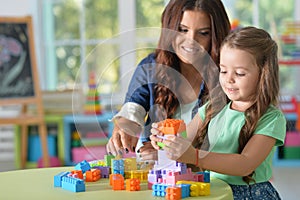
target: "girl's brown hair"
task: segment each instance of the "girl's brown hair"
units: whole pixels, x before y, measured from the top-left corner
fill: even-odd
[[[162,29],[157,49],[155,50],[156,61],[158,65],[163,66],[157,74],[158,84],[154,87],[155,95],[155,104],[157,104],[164,108],[166,113],[166,117],[171,118],[179,105],[178,99],[172,91],[175,91],[175,83],[176,81],[172,75],[167,72],[166,68],[172,68],[178,72],[181,73],[180,65],[180,61],[173,49],[172,44],[177,32],[179,31],[179,26],[184,12],[188,10],[197,10],[206,12],[209,16],[211,21],[211,31],[212,35],[210,52],[208,52],[214,62],[217,64],[219,63],[219,52],[220,46],[223,40],[230,31],[230,23],[224,7],[220,0],[170,0],[163,13],[161,21],[162,25]],[[216,74],[211,74],[212,79],[208,78],[207,80],[215,81]]]
[[[278,106],[279,88],[279,70],[277,52],[278,48],[276,43],[266,31],[253,27],[246,27],[239,30],[237,30],[228,35],[223,42],[221,48],[224,46],[245,51],[251,54],[255,59],[256,64],[260,70],[259,81],[257,87],[257,97],[253,100],[254,104],[244,112],[245,118],[245,123],[241,129],[238,141],[239,145],[237,152],[241,153],[247,143],[253,135],[259,120],[267,110],[270,105]],[[225,98],[224,92],[221,92],[221,88],[219,84],[216,88],[218,95],[211,96],[210,100],[206,109],[206,116],[203,125],[198,132],[200,147],[204,143],[207,133],[207,128],[211,118],[215,116],[229,100]],[[254,172],[249,175],[242,178],[248,184],[255,179],[251,178]]]

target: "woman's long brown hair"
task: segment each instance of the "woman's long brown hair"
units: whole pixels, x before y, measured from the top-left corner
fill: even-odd
[[[279,72],[277,52],[278,48],[276,43],[266,31],[252,27],[246,27],[230,34],[224,41],[221,48],[224,46],[245,51],[251,54],[255,59],[256,64],[259,68],[260,72],[259,82],[257,88],[257,96],[255,97],[253,105],[244,112],[245,118],[245,123],[241,129],[238,140],[239,146],[236,152],[241,153],[247,143],[253,135],[259,120],[266,112],[270,105],[278,106],[279,88]],[[206,116],[202,126],[198,132],[198,140],[199,146],[206,143],[207,129],[209,123],[212,117],[214,117],[224,106],[229,100],[225,98],[225,94],[221,90],[220,84],[216,89],[216,95],[210,95],[210,100],[206,109]],[[252,181],[256,181],[252,178],[253,172],[247,176],[243,177],[244,181],[249,184]]]
[[[211,50],[208,52],[214,62],[218,65],[219,61],[219,51],[221,43],[230,30],[230,23],[224,7],[220,0],[170,0],[169,4],[166,7],[162,15],[161,21],[162,25],[162,29],[158,45],[158,47],[155,52],[156,60],[157,64],[165,67],[157,67],[161,70],[157,74],[158,84],[154,87],[155,95],[155,103],[161,106],[165,110],[167,118],[171,118],[179,105],[178,99],[174,93],[175,89],[175,83],[177,81],[171,74],[167,72],[166,68],[171,68],[180,73],[181,72],[180,65],[180,61],[173,49],[172,44],[177,32],[184,12],[188,10],[197,10],[206,12],[210,16],[212,37],[211,42]],[[212,74],[212,78],[207,79],[216,82],[214,78],[218,76],[217,74]],[[205,93],[208,93],[207,89]]]

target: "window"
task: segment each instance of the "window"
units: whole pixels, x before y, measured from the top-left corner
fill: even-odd
[[[44,54],[44,63],[46,67],[47,80],[45,80],[46,90],[65,89],[73,89],[74,85],[80,87],[87,88],[88,84],[88,77],[91,72],[96,72],[99,83],[98,92],[105,96],[113,93],[123,99],[131,76],[136,65],[141,59],[155,47],[158,39],[155,35],[151,35],[141,27],[160,27],[160,17],[165,4],[164,0],[152,0],[148,1],[136,0],[44,0],[43,6]],[[120,98],[114,98],[121,104]],[[152,8],[150,13],[149,6]]]
[[[43,84],[47,90],[64,89],[72,89],[76,87],[88,89],[89,72],[96,72],[99,85],[98,89],[104,103],[114,103],[119,104],[123,102],[130,78],[138,62],[156,47],[158,40],[161,14],[165,5],[169,0],[55,0],[42,0],[43,34],[43,58],[42,63],[45,67],[46,77]],[[222,0],[231,20],[238,19],[241,26],[254,25],[266,29],[274,36],[279,38],[280,34],[284,32],[284,25],[286,21],[294,20],[295,7],[295,0],[277,1],[265,0],[267,1],[251,0]],[[292,87],[288,81],[289,70],[281,68],[282,86],[287,88]],[[273,8],[271,13],[269,8]]]
[[[231,20],[237,19],[241,26],[253,25],[264,29],[268,31],[277,42],[279,46],[279,56],[280,60],[285,60],[296,59],[289,55],[289,51],[293,48],[298,48],[298,53],[300,50],[300,42],[299,44],[300,33],[296,36],[298,39],[298,44],[285,44],[282,39],[282,37],[295,33],[290,33],[288,29],[288,24],[295,22],[300,20],[299,13],[299,0],[274,1],[270,0],[245,0],[241,1],[235,0],[223,0],[224,4]],[[299,75],[300,77],[300,66],[280,65],[280,86],[282,95],[293,95],[300,94],[300,91],[297,86],[300,84]]]

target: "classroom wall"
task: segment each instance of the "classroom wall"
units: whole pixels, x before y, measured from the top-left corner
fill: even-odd
[[[42,32],[42,28],[38,25],[41,24],[40,17],[38,16],[40,12],[39,9],[41,2],[42,1],[36,0],[0,0],[0,17],[3,16],[13,17],[31,15],[33,19],[33,25],[35,49],[36,60],[40,79],[45,76],[44,75],[44,69],[41,65],[41,61],[40,56],[42,55],[38,52],[41,52],[41,41],[40,37]],[[42,88],[46,88],[42,85],[41,86]]]

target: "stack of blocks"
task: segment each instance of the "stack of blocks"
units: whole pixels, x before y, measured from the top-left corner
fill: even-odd
[[[149,170],[148,177],[148,188],[153,190],[152,195],[157,196],[166,197],[166,199],[179,199],[191,196],[203,196],[210,195],[210,173],[207,171],[195,173],[191,172],[191,168],[187,168],[186,164],[174,161],[167,158],[163,149],[164,145],[160,143],[161,150],[158,151],[158,160],[154,165],[153,169]],[[165,136],[171,134],[176,136],[181,135],[182,137],[186,137],[186,128],[185,124],[183,120],[171,119],[167,119],[159,123],[159,127],[160,131],[165,135],[162,136],[163,140]]]
[[[86,102],[84,107],[85,109],[85,114],[94,114],[98,115],[102,113],[101,110],[100,99],[99,94],[97,90],[97,87],[95,78],[95,74],[93,71],[90,75],[89,82],[89,89]]]
[[[109,178],[109,183],[112,187],[113,190],[125,190],[125,185],[127,191],[140,191],[140,183],[148,180],[148,188],[152,190],[152,196],[166,197],[166,199],[175,200],[188,197],[210,195],[210,174],[208,171],[193,173],[189,167],[188,169],[186,164],[170,160],[165,163],[163,155],[164,151],[160,149],[161,157],[159,153],[158,161],[155,162],[153,169],[146,171],[137,169],[137,165],[136,158],[116,158],[111,155],[105,155],[103,160],[99,160],[88,162],[84,160],[76,165],[74,170],[70,172],[62,172],[54,176],[54,186],[59,187],[74,192],[81,192],[85,191],[85,182],[95,182],[103,178]],[[177,132],[185,133],[185,126],[183,120],[165,120],[164,123],[167,127],[163,127],[163,132],[177,135]]]
[[[105,155],[103,160],[99,160],[88,162],[85,160],[79,163],[75,167],[75,169],[70,172],[62,172],[54,176],[54,187],[60,187],[67,190],[74,192],[81,192],[85,191],[85,182],[95,182],[103,178],[108,178],[113,190],[125,190],[125,182],[126,184],[126,191],[136,191],[140,190],[140,182],[147,181],[147,177],[148,171],[142,170],[137,170],[137,165],[136,158],[126,158],[122,159],[120,158],[116,158],[111,155]],[[126,177],[126,183],[125,180],[125,175]]]
[[[183,120],[177,119],[167,119],[158,123],[160,128],[160,131],[165,135],[161,136],[164,139],[165,136],[169,135],[173,135],[177,136],[179,135],[185,138],[186,138],[186,126]],[[164,145],[163,143],[159,142],[158,141],[158,146],[162,148],[160,149],[163,149]]]

